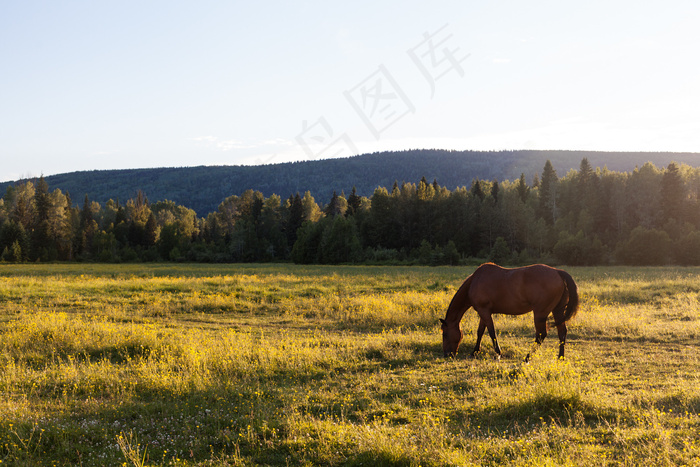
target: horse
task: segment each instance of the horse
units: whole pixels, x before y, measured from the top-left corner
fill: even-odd
[[[481,339],[486,328],[489,332],[497,359],[501,358],[501,350],[496,337],[492,314],[520,315],[533,311],[536,334],[532,352],[540,347],[547,334],[547,317],[552,313],[556,324],[559,340],[559,358],[563,359],[567,330],[566,323],[576,315],[579,303],[577,286],[570,274],[562,270],[541,264],[517,268],[504,268],[492,263],[485,263],[478,267],[461,285],[451,301],[444,319],[440,319],[443,338],[443,352],[445,357],[455,356],[463,336],[459,324],[465,312],[472,306],[478,314],[480,319],[477,332],[477,341],[471,354],[473,358],[480,350]],[[531,352],[524,361],[529,361]]]

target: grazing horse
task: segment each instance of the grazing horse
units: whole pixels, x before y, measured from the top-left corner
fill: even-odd
[[[443,338],[443,350],[445,357],[456,355],[460,343],[463,337],[459,324],[466,310],[473,306],[480,318],[476,343],[471,355],[476,355],[479,351],[484,330],[488,329],[498,359],[501,355],[501,350],[496,337],[492,315],[497,313],[511,315],[521,315],[533,310],[536,335],[535,341],[537,349],[547,335],[547,320],[549,313],[553,314],[559,337],[559,358],[564,358],[564,348],[567,331],[566,322],[575,316],[578,308],[578,296],[577,287],[573,279],[567,272],[541,264],[518,268],[506,269],[491,263],[486,263],[477,268],[463,283],[455,294],[448,308],[445,319],[441,319]],[[526,361],[531,357],[529,352]]]

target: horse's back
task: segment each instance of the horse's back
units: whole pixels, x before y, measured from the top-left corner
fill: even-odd
[[[548,304],[553,300],[560,298],[564,291],[565,285],[557,269],[541,264],[532,265],[518,268],[504,268],[492,263],[487,263],[480,266],[474,273],[469,295],[475,308],[487,308],[494,313],[519,314],[526,313],[536,307]]]

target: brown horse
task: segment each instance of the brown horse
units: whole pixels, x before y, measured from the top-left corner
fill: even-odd
[[[567,272],[541,264],[518,268],[505,269],[490,262],[482,265],[464,281],[454,296],[448,308],[445,319],[441,319],[443,338],[443,349],[445,357],[456,355],[460,343],[463,337],[459,324],[466,310],[473,306],[480,318],[476,343],[472,353],[472,357],[479,352],[484,329],[488,329],[497,357],[502,356],[495,332],[492,314],[521,315],[533,310],[536,335],[535,341],[538,348],[547,334],[547,317],[552,313],[557,327],[559,339],[559,357],[564,358],[564,348],[567,331],[566,322],[575,316],[578,308],[578,296],[577,287],[573,279]],[[530,358],[529,352],[526,361]]]

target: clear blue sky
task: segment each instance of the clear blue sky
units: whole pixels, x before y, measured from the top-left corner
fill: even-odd
[[[65,1],[1,0],[0,11],[0,180],[94,169],[270,163],[411,148],[482,149],[547,149],[700,151],[700,59],[700,3],[689,1],[352,1],[244,1]]]

